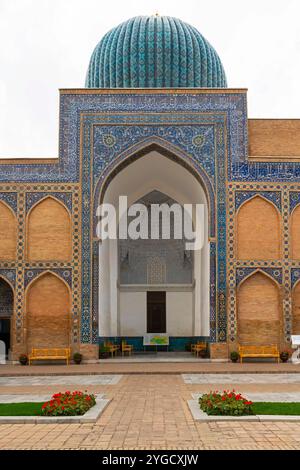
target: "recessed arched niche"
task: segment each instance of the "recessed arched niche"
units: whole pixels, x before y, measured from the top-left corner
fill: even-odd
[[[298,205],[293,211],[291,215],[290,223],[291,241],[291,258],[296,259],[300,259],[300,205]]]
[[[0,200],[0,260],[12,260],[16,259],[17,230],[17,224],[15,215],[11,209],[4,203]]]
[[[275,206],[261,196],[256,196],[245,202],[240,208],[237,214],[236,229],[236,250],[237,258],[242,259],[277,259],[281,257],[281,242],[280,215]]]
[[[70,261],[72,257],[72,245],[71,222],[70,216],[67,209],[62,203],[51,197],[47,197],[35,205],[29,213],[27,223],[27,259],[30,261],[49,261],[53,260],[64,261]]]
[[[256,272],[244,280],[238,288],[237,299],[237,309],[238,339],[240,344],[251,344],[264,345],[279,344],[281,332],[281,311],[279,289],[275,281],[265,274],[261,272]]]
[[[27,289],[26,298],[26,318],[27,336],[28,352],[33,348],[68,347],[70,342],[70,292],[68,287],[64,281],[52,273],[48,272],[33,280]]]
[[[300,282],[297,282],[297,283],[294,287],[292,294],[292,334],[296,335],[300,335]]]

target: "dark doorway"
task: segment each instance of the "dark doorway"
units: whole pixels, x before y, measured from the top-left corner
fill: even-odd
[[[6,350],[7,355],[11,345],[10,343],[11,329],[11,320],[13,313],[13,308],[14,300],[13,291],[9,284],[2,278],[0,278],[0,340],[5,342]]]
[[[7,318],[6,319],[0,318],[0,340],[4,341],[4,342],[6,346],[6,353],[7,355],[9,348],[10,350],[10,322],[11,320]]]
[[[148,291],[147,294],[147,333],[166,333],[166,292],[162,291]]]

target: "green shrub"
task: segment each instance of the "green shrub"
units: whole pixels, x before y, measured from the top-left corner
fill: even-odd
[[[207,413],[209,415],[228,415],[230,416],[253,415],[252,402],[243,397],[240,393],[236,393],[233,389],[233,391],[224,391],[222,395],[219,391],[210,391],[210,393],[202,395],[199,400],[200,409]]]
[[[230,354],[230,358],[232,362],[237,362],[239,358],[239,356],[238,352],[234,351],[233,350]]]
[[[81,353],[77,352],[76,351],[73,355],[73,359],[76,364],[80,364],[82,361],[82,357],[83,357]]]

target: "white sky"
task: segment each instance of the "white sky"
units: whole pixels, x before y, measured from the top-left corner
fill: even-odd
[[[0,0],[0,157],[56,157],[58,145],[58,88],[84,88],[85,75],[92,50],[105,32],[128,18],[138,15],[150,15],[156,13],[178,17],[196,27],[214,46],[221,58],[227,75],[229,87],[248,87],[248,117],[275,118],[300,118],[300,95],[299,91],[300,63],[300,0],[294,0],[204,0],[108,0]]]

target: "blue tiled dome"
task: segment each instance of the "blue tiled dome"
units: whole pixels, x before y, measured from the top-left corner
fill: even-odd
[[[165,88],[172,87],[176,88],[193,87],[227,87],[225,72],[219,57],[215,50],[201,34],[193,27],[176,18],[164,16],[139,16],[130,19],[109,31],[96,46],[91,57],[86,79],[86,88]]]

